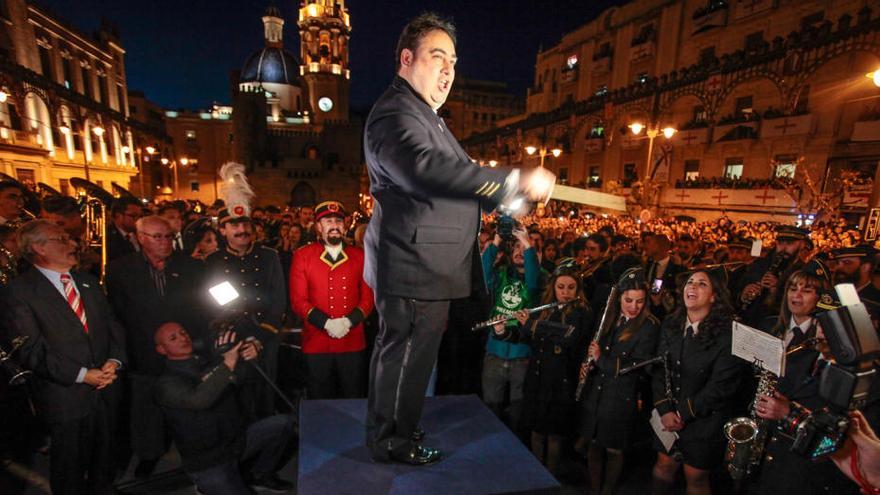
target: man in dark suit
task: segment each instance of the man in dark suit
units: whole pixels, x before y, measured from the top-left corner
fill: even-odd
[[[50,461],[50,481],[52,492],[57,495],[106,494],[112,493],[112,478],[109,467],[117,371],[124,359],[122,331],[96,279],[86,274],[69,273],[77,263],[77,244],[61,227],[45,220],[36,220],[24,225],[19,233],[19,243],[23,254],[35,267],[10,282],[3,297],[3,323],[9,338],[28,337],[18,356],[24,367],[33,371],[37,381],[35,399],[39,414],[49,427],[51,440]]]
[[[136,221],[143,216],[143,205],[135,198],[123,197],[116,200],[111,207],[112,222],[107,229],[107,258],[109,262],[140,249],[136,239]]]
[[[170,321],[180,322],[190,329],[195,338],[202,338],[207,325],[204,305],[203,276],[203,264],[181,253],[172,253],[174,231],[165,219],[157,216],[148,216],[137,221],[136,228],[141,252],[133,252],[108,264],[106,280],[110,302],[125,328],[128,354],[131,360],[127,375],[131,393],[129,397],[131,448],[140,461],[134,474],[139,477],[149,475],[168,446],[163,416],[154,399],[155,382],[162,373],[165,360],[156,352],[152,337],[161,324]]]
[[[380,327],[371,362],[366,439],[375,460],[423,464],[440,459],[439,451],[422,447],[412,440],[421,415],[424,394],[447,320],[450,299],[466,297],[476,288],[485,292],[477,249],[481,204],[490,208],[522,191],[530,199],[548,198],[555,176],[541,167],[527,172],[480,168],[469,158],[436,112],[447,98],[453,82],[456,62],[454,26],[432,14],[424,14],[411,21],[403,30],[397,46],[397,77],[373,107],[365,127],[365,152],[375,204],[373,216],[365,237],[365,280],[374,289]]]
[[[678,299],[676,292],[676,278],[687,269],[676,263],[670,253],[670,239],[664,234],[655,233],[645,238],[645,244],[644,248],[647,259],[646,272],[651,290],[651,313],[661,321],[665,316],[673,310]]]

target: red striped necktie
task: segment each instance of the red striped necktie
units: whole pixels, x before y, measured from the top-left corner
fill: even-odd
[[[60,277],[66,298],[69,305],[83,325],[85,333],[88,333],[88,326],[85,311],[79,295],[74,287],[74,284],[69,274],[62,274]]]

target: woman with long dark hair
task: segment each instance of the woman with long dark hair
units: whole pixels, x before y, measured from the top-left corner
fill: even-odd
[[[756,396],[755,411],[758,417],[767,421],[768,440],[761,463],[761,469],[750,491],[755,494],[772,493],[797,493],[803,495],[826,493],[848,493],[852,487],[851,483],[839,473],[829,459],[816,462],[791,452],[792,440],[789,436],[781,434],[775,425],[788,415],[793,401],[813,411],[825,405],[818,392],[819,380],[819,356],[824,353],[827,360],[831,359],[820,325],[814,315],[816,310],[830,301],[830,272],[822,262],[814,260],[790,276],[784,287],[783,303],[778,317],[766,319],[762,329],[784,341],[786,348],[785,374],[777,382],[775,394]]]
[[[676,310],[663,320],[657,354],[668,356],[670,360],[671,396],[667,396],[663,366],[656,367],[653,376],[653,391],[655,404],[664,430],[677,433],[679,437],[669,452],[655,436],[655,448],[659,453],[653,469],[653,494],[670,494],[678,470],[683,463],[688,495],[710,494],[709,472],[723,463],[726,441],[721,428],[734,414],[738,389],[744,370],[744,361],[731,354],[732,324],[734,317],[727,288],[726,276],[723,270],[702,268],[689,273],[682,287],[681,302]]]
[[[613,494],[624,464],[624,451],[630,448],[635,437],[639,419],[638,402],[638,388],[641,375],[637,372],[621,375],[617,374],[621,369],[651,358],[657,344],[659,321],[651,314],[648,301],[648,285],[643,267],[634,267],[624,272],[616,284],[617,296],[610,300],[606,318],[611,322],[608,331],[595,342],[590,343],[588,354],[595,361],[595,368],[588,378],[588,388],[583,402],[581,435],[588,444],[588,469],[591,488],[595,494],[609,495]]]
[[[503,340],[526,343],[531,347],[531,357],[529,361],[523,387],[523,400],[522,425],[531,432],[531,448],[534,455],[555,475],[558,469],[563,438],[569,434],[575,417],[575,393],[578,369],[583,358],[587,333],[593,323],[593,315],[584,295],[581,280],[573,266],[568,264],[558,267],[543,292],[541,304],[558,303],[568,303],[560,308],[551,308],[532,318],[523,310],[515,314],[521,326],[515,328],[505,327],[496,330],[496,336]]]

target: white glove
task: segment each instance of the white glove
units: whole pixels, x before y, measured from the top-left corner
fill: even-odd
[[[347,318],[338,318],[328,319],[325,324],[324,327],[332,338],[342,338],[349,332],[350,324]]]

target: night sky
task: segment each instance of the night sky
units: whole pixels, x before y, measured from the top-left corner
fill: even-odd
[[[229,71],[240,68],[251,52],[263,46],[262,15],[270,0],[35,0],[42,6],[79,30],[90,33],[98,28],[102,16],[118,24],[125,49],[129,89],[143,90],[148,98],[168,109],[203,109],[215,102],[230,102]],[[532,82],[537,48],[553,46],[563,34],[573,30],[620,0],[500,0],[488,1],[466,0],[427,0],[413,1],[351,0],[346,2],[351,15],[353,29],[350,46],[352,108],[366,110],[387,85],[394,73],[394,49],[399,32],[408,19],[426,10],[433,10],[454,20],[458,28],[458,76],[507,82],[515,93],[523,97]],[[284,35],[285,47],[300,58],[296,18],[299,0],[275,1],[285,20]]]

